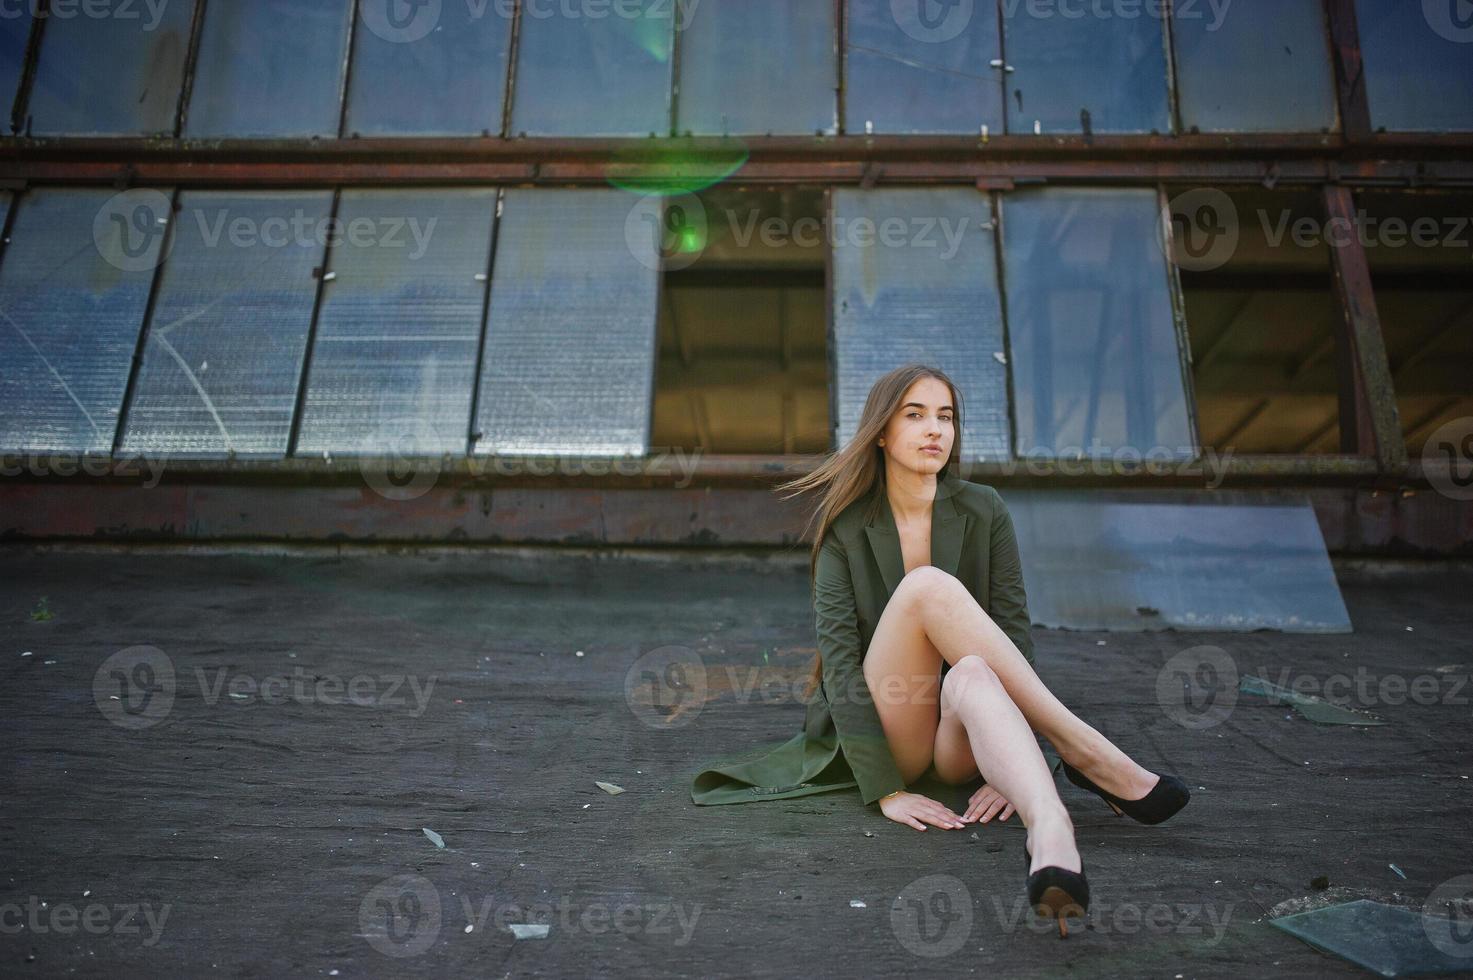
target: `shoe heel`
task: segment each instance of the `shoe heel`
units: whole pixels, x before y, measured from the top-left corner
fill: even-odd
[[[1088,882],[1082,871],[1077,873],[1055,866],[1047,866],[1027,875],[1027,889],[1029,902],[1037,916],[1055,918],[1061,940],[1068,937],[1067,916],[1074,915],[1084,918],[1089,902],[1089,889]],[[1025,873],[1031,866],[1031,853],[1024,843]]]

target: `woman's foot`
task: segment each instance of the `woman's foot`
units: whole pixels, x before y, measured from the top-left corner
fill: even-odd
[[[1101,737],[1103,744],[1090,750],[1064,757],[1065,761],[1107,792],[1126,800],[1141,800],[1159,783],[1160,776],[1142,767],[1111,743]]]
[[[1072,823],[1066,811],[1061,806],[1058,811],[1038,816],[1028,828],[1027,845],[1032,857],[1029,869],[1030,873],[1043,867],[1055,866],[1074,872],[1081,872],[1081,859],[1076,845]]]

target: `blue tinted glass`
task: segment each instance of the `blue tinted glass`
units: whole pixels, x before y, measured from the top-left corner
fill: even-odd
[[[888,0],[848,0],[847,21],[845,129],[850,133],[978,133],[985,124],[991,133],[1002,133],[1002,72],[990,64],[999,57],[998,22],[992,5],[957,4],[936,8],[927,0],[892,3]]]
[[[668,135],[672,73],[671,51],[676,10],[673,0],[622,0],[606,7],[532,0],[523,7],[511,132],[533,135]]]
[[[646,213],[658,218],[658,200],[607,189],[515,189],[508,189],[500,222],[479,399],[475,453],[546,455],[550,454],[643,455],[647,450],[654,370],[659,269],[654,237],[635,233]]]
[[[222,454],[285,456],[318,283],[312,272],[322,261],[331,194],[329,190],[256,192],[188,191],[181,194],[173,244],[163,270],[127,417],[122,449],[125,453]]]
[[[376,135],[499,135],[501,131],[511,25],[510,2],[405,4],[400,0],[360,0],[355,36],[346,129],[349,134]]]
[[[1195,456],[1165,257],[1157,243],[1160,217],[1155,188],[1048,188],[1005,195],[1002,214],[1005,280],[1019,456],[1104,456],[1122,447],[1172,458]]]
[[[465,453],[468,435],[472,389],[482,321],[496,193],[495,189],[451,190],[428,189],[398,190],[361,189],[342,192],[338,215],[341,240],[332,244],[329,262],[333,279],[325,285],[308,376],[306,399],[297,448],[299,454],[330,452],[377,454],[391,449],[411,454]]]
[[[965,460],[1008,458],[1010,453],[1006,370],[992,218],[988,195],[971,188],[917,188],[873,190],[843,188],[833,191],[833,360],[839,446],[847,444],[854,436],[869,389],[879,377],[900,364],[915,361],[942,365],[961,390],[962,448]]]
[[[21,4],[14,7],[0,8],[0,117],[4,117],[3,132],[10,133],[10,115],[19,87],[32,21],[30,4]]]
[[[1335,127],[1336,105],[1327,29],[1321,0],[1277,0],[1270,14],[1261,7],[1231,6],[1215,9],[1207,4],[1184,6],[1173,12],[1172,24],[1178,73],[1177,80],[1183,129],[1205,131],[1272,131],[1315,132]]]
[[[1372,126],[1389,131],[1473,131],[1473,16],[1464,0],[1418,3],[1401,0],[1356,0],[1355,4]]]
[[[210,0],[206,7],[196,70],[184,132],[185,137],[337,136],[352,5],[351,0]]]
[[[1170,132],[1170,126],[1163,24],[1158,4],[1004,3],[1005,57],[1012,70],[1006,77],[1009,133],[1078,133],[1084,131],[1083,114],[1088,114],[1090,132]]]
[[[1098,630],[1279,630],[1298,633],[1351,633],[1351,625],[1313,506],[1302,494],[1282,491],[1129,489],[1052,490],[1007,488],[1003,494],[1015,527],[1032,622],[1051,628]]]
[[[193,0],[180,0],[160,5],[118,5],[105,17],[86,16],[81,7],[61,6],[54,9],[47,22],[29,108],[34,134],[137,135],[173,136],[194,8]]]
[[[0,449],[7,451],[65,451],[110,453],[151,284],[167,230],[169,199],[166,191],[140,190],[118,194],[111,190],[36,188],[19,200],[10,241],[0,262]]]
[[[835,5],[829,1],[794,3],[789,0],[688,0],[682,6],[682,32],[680,36],[680,83],[677,107],[677,131],[711,135],[837,133],[836,104]]]

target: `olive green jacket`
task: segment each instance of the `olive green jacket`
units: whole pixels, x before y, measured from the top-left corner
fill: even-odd
[[[906,785],[896,765],[863,674],[862,661],[884,607],[905,574],[900,539],[886,493],[880,488],[850,504],[834,519],[824,538],[815,567],[813,601],[823,682],[808,702],[803,730],[755,759],[710,767],[695,775],[690,798],[699,806],[791,798],[857,786],[866,805]],[[957,577],[1031,663],[1035,661],[1020,560],[1011,518],[997,490],[943,472],[939,478],[931,518],[931,564]]]

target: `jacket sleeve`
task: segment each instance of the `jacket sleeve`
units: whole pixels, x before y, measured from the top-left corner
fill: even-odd
[[[1005,503],[994,488],[988,487],[994,500],[990,539],[988,613],[1015,645],[1031,665],[1036,661],[1030,630],[1031,622],[1027,607],[1021,562],[1013,525]]]
[[[906,786],[894,760],[876,708],[863,675],[856,603],[847,556],[841,543],[830,531],[824,538],[816,563],[813,590],[815,621],[825,694],[843,753],[854,775],[864,803],[868,804]]]

